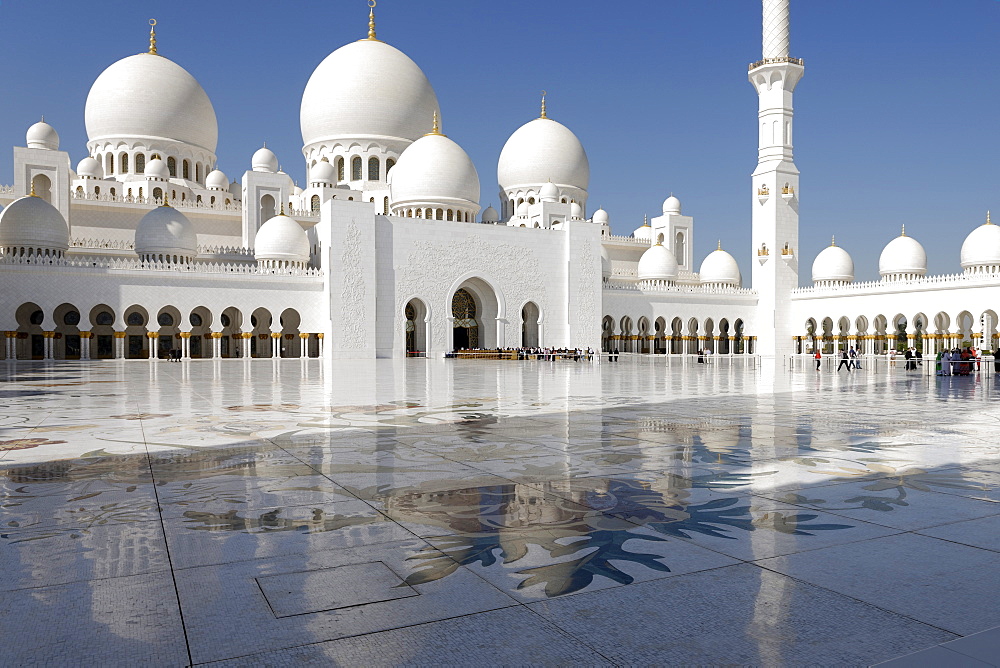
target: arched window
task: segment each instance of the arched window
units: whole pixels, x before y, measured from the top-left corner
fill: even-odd
[[[338,181],[345,181],[345,161],[343,157],[339,157],[336,162],[337,166],[337,175]]]
[[[163,196],[161,188],[154,188],[153,195],[154,199],[158,200],[162,200],[162,196]]]
[[[674,251],[676,263],[680,266],[684,266],[685,256],[685,240],[683,232],[678,232],[675,237],[674,244]]]
[[[145,157],[143,153],[137,153],[135,156],[135,173],[140,174],[144,174],[145,161]]]
[[[371,157],[368,161],[368,180],[373,181],[379,180],[380,176],[380,165],[378,157]]]
[[[84,194],[84,190],[83,186],[77,186],[76,190],[77,194],[82,196]]]
[[[98,186],[97,185],[94,189],[95,196],[96,195],[100,195],[100,187]]]
[[[132,198],[133,194],[133,192],[132,188],[128,188],[127,193],[127,197]]]
[[[454,219],[454,214],[453,210],[449,209],[448,208],[446,216],[448,221],[453,221]]]
[[[116,197],[116,188],[112,187],[111,189],[110,187],[110,195],[112,198]]]
[[[273,196],[269,194],[265,194],[260,201],[260,218],[261,222],[267,221],[275,216],[275,200]]]
[[[355,156],[352,160],[352,175],[351,179],[354,181],[362,180],[362,168],[363,162],[361,157]]]
[[[444,220],[444,213],[443,209],[438,208],[436,212],[436,219],[439,220]]]
[[[124,174],[129,172],[129,159],[128,154],[123,153],[120,157],[120,173]]]
[[[189,180],[190,178],[190,163],[188,160],[184,160],[182,164],[182,178]]]
[[[385,170],[387,175],[388,175],[389,171],[393,168],[396,163],[397,162],[393,159],[389,158],[386,162],[386,166]]]
[[[318,212],[320,209],[320,197],[317,195],[313,195],[310,200],[311,204],[311,210],[314,212]]]
[[[416,212],[416,217],[419,218],[423,218],[423,210],[421,209],[417,209]]]
[[[196,181],[200,183],[202,180],[202,167],[201,163],[197,163],[196,166]]]
[[[214,196],[212,196],[210,200],[210,205],[212,205],[214,206],[216,202],[216,197]]]
[[[51,181],[48,176],[41,174],[37,174],[31,179],[32,188],[37,196],[47,202],[51,203]]]
[[[113,155],[109,153],[106,156],[106,167],[105,169],[106,175],[114,175],[114,160]]]
[[[176,177],[177,173],[177,169],[176,160],[174,157],[168,157],[167,162],[168,172],[171,177]]]
[[[202,197],[201,195],[197,195],[196,198],[196,202],[197,204],[201,204],[203,202]]]

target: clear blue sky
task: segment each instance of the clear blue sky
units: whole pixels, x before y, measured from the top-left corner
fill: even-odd
[[[583,0],[381,0],[376,10],[379,37],[406,52],[426,72],[441,101],[445,132],[467,149],[481,174],[483,206],[497,202],[496,160],[509,133],[537,115],[539,90],[549,90],[549,114],[580,136],[591,161],[590,209],[607,208],[616,234],[628,234],[673,191],[696,221],[696,262],[713,249],[719,237],[749,275],[750,174],[756,161],[756,96],[746,80],[746,65],[760,56],[760,3],[756,0],[635,0],[630,3]],[[957,272],[960,243],[991,207],[1000,213],[997,119],[1000,114],[1000,2],[993,0],[792,0],[792,53],[806,60],[806,74],[796,94],[796,158],[801,172],[801,275],[808,284],[812,260],[833,235],[855,258],[858,280],[876,278],[878,253],[902,225],[927,248],[931,273]],[[193,73],[213,101],[220,125],[219,167],[238,179],[263,140],[275,150],[285,170],[302,184],[304,175],[298,119],[300,95],[313,68],[332,50],[367,33],[365,0],[99,1],[0,0],[0,62],[4,63],[5,87],[0,99],[0,146],[24,145],[24,130],[42,114],[55,126],[74,163],[85,156],[84,102],[91,83],[113,61],[147,49],[148,18],[157,17],[160,52]],[[10,153],[0,161],[0,183],[13,182]]]

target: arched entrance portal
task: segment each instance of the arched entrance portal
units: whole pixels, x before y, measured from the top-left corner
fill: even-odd
[[[522,330],[521,345],[525,348],[533,348],[539,346],[539,318],[540,314],[538,306],[532,302],[527,302],[522,310]]]
[[[404,308],[405,324],[405,336],[406,356],[411,357],[417,357],[426,356],[427,350],[427,308],[420,299],[411,299]]]
[[[477,318],[478,311],[476,301],[468,290],[462,288],[457,290],[452,299],[452,315],[454,319],[453,346],[455,350],[480,348],[479,326]]]

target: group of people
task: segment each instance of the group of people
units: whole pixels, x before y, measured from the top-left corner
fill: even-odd
[[[968,347],[963,349],[955,348],[951,350],[946,350],[938,354],[936,368],[937,375],[946,376],[959,375],[966,376],[971,374],[974,369],[978,371],[981,364],[981,357],[979,351],[973,347]]]
[[[853,369],[862,369],[860,357],[855,347],[848,349],[841,350],[839,354],[839,363],[837,367],[838,373],[843,367],[849,371]],[[818,348],[813,356],[816,362],[816,370],[820,370],[821,366],[822,354]]]

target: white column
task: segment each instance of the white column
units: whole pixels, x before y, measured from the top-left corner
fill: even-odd
[[[300,358],[304,359],[308,357],[308,335],[299,335],[300,349]]]
[[[764,59],[789,57],[790,43],[790,31],[789,8],[790,0],[763,0],[762,42]]]
[[[271,339],[271,358],[280,358],[281,336],[281,332],[272,332],[270,337]]]
[[[44,351],[44,359],[48,360],[52,360],[54,357],[54,332],[45,332],[44,335],[45,350]]]
[[[324,358],[324,338],[320,337],[318,339],[318,354],[320,358]]]
[[[181,349],[182,353],[181,355],[182,359],[189,360],[190,358],[190,332],[188,332],[188,337],[181,336]]]
[[[86,337],[83,336],[84,333],[81,332],[81,360],[90,360],[92,335],[93,334],[88,332]]]

